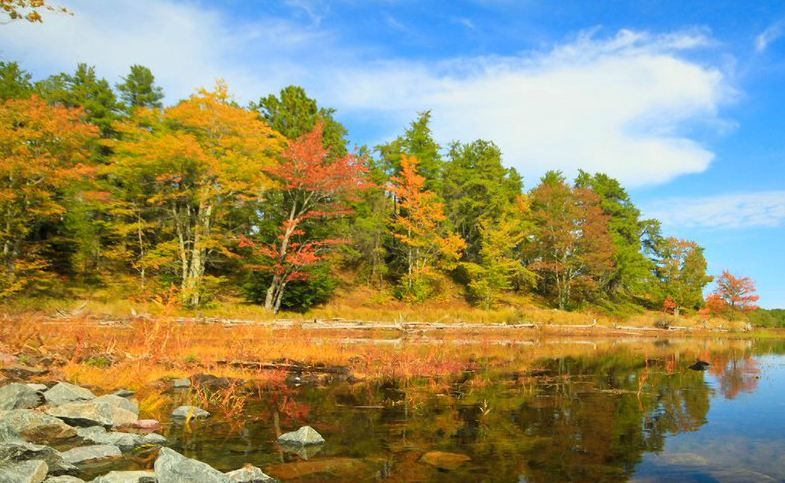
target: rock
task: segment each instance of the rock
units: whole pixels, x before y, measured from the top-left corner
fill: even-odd
[[[73,448],[62,453],[62,458],[67,462],[73,464],[80,464],[97,460],[111,459],[123,457],[119,447],[112,445],[92,445],[90,446],[84,446]]]
[[[40,393],[24,384],[16,383],[12,383],[0,388],[0,410],[27,409],[37,407],[43,403],[43,398]]]
[[[41,444],[47,444],[68,439],[76,436],[76,431],[59,419],[40,412],[28,409],[18,409],[16,410],[0,412],[0,440],[7,441],[21,440]]]
[[[19,462],[31,460],[43,460],[48,466],[50,473],[55,475],[65,473],[71,473],[77,471],[76,467],[64,460],[62,454],[56,450],[47,446],[39,445],[23,442],[8,442],[4,443],[0,443],[0,461],[5,462]]]
[[[145,470],[141,470],[139,471],[112,471],[104,475],[94,479],[91,483],[156,483],[156,476],[153,471]]]
[[[233,481],[227,476],[203,462],[188,458],[168,448],[162,448],[154,465],[155,473],[159,483],[179,483],[188,481],[210,483],[229,483]]]
[[[206,418],[210,416],[209,412],[203,409],[193,406],[180,406],[174,410],[171,414],[172,418]]]
[[[688,367],[690,369],[696,371],[705,371],[710,365],[709,363],[701,360],[697,360],[694,364]]]
[[[135,395],[135,391],[126,389],[121,389],[112,394],[121,397],[132,397]]]
[[[160,427],[160,421],[153,419],[142,419],[134,422],[132,426],[142,429],[154,429]]]
[[[26,383],[25,385],[37,392],[43,392],[47,390],[48,389],[46,385],[45,384],[35,383]]]
[[[102,401],[107,402],[112,405],[126,410],[133,413],[138,417],[139,409],[138,403],[134,400],[114,395],[105,395],[95,398],[95,401],[98,402]]]
[[[191,386],[191,382],[190,379],[186,378],[181,378],[179,379],[174,379],[172,382],[175,389],[189,388]]]
[[[325,442],[324,438],[315,430],[309,426],[303,426],[296,431],[283,434],[278,438],[278,442],[283,445],[301,446],[321,444]]]
[[[143,444],[142,437],[136,434],[120,432],[107,432],[103,426],[91,426],[93,427],[79,428],[76,431],[79,437],[88,442],[98,445],[109,445],[116,446],[125,451],[132,449]]]
[[[85,483],[85,481],[80,478],[68,475],[63,475],[59,476],[55,476],[47,478],[43,483]]]
[[[13,379],[24,380],[36,376],[47,374],[49,371],[45,369],[36,368],[18,364],[0,368],[0,370],[5,376]]]
[[[213,391],[226,388],[236,384],[239,380],[227,378],[228,377],[219,377],[209,374],[196,374],[191,377],[192,384],[199,387],[206,388]]]
[[[80,426],[89,426],[100,425],[109,427],[114,426],[132,425],[137,419],[137,415],[132,412],[115,405],[111,402],[106,400],[93,400],[84,402],[74,402],[55,407],[48,410],[47,414],[62,419],[70,424]]]
[[[75,402],[88,401],[94,399],[95,395],[88,389],[72,384],[65,382],[58,382],[56,385],[44,392],[44,396],[47,402],[50,406],[58,406],[69,403]]]
[[[298,445],[280,444],[281,448],[284,452],[292,454],[296,454],[299,458],[306,461],[311,459],[319,453],[320,453],[324,446],[319,444],[304,446]]]
[[[225,473],[233,482],[254,483],[275,482],[277,480],[267,475],[259,468],[249,464],[246,464],[243,468]]]
[[[41,483],[46,477],[48,470],[48,466],[45,461],[39,460],[30,460],[22,462],[0,465],[0,483]]]
[[[156,433],[150,433],[142,436],[142,443],[150,445],[159,445],[159,446],[167,444],[168,441],[166,437]]]
[[[438,451],[431,451],[424,454],[420,459],[420,461],[429,465],[446,470],[454,470],[464,463],[472,460],[469,456],[462,454]]]

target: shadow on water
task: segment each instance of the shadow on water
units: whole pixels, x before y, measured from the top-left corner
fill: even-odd
[[[227,472],[249,462],[285,481],[374,481],[661,481],[760,481],[785,479],[785,434],[778,430],[785,421],[785,409],[777,397],[785,388],[785,345],[775,341],[682,339],[649,341],[552,341],[527,347],[512,347],[505,364],[483,364],[480,356],[461,373],[429,379],[294,385],[291,380],[261,391],[246,408],[242,417],[216,417],[203,421],[168,425],[165,432],[174,449]],[[286,450],[276,444],[277,435],[305,424],[315,427],[328,443],[306,451]],[[709,363],[701,370],[690,369],[699,360]]]

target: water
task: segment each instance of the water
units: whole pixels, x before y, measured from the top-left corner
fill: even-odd
[[[507,359],[484,360],[474,355],[470,371],[435,380],[287,385],[261,394],[249,406],[243,418],[218,417],[188,425],[170,424],[165,431],[174,449],[226,472],[249,462],[286,481],[663,481],[785,481],[785,343],[777,342],[720,339],[642,340],[562,340],[539,341],[533,346],[510,345]],[[277,431],[292,431],[304,424],[312,425],[328,442],[311,455],[287,453],[275,444]],[[422,462],[424,454],[435,451],[457,454],[460,461],[437,462],[437,466]],[[705,372],[689,368],[698,358],[712,363]],[[466,351],[473,354],[482,350],[467,344]]]

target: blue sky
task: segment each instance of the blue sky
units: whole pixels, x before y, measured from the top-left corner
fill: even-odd
[[[695,239],[705,247],[712,274],[725,269],[755,278],[764,307],[785,307],[785,257],[782,252],[785,221],[785,3],[722,1],[586,1],[490,0],[428,2],[404,0],[285,1],[60,0],[75,16],[49,15],[43,25],[13,23],[0,27],[0,57],[19,61],[38,78],[87,62],[97,66],[98,73],[115,83],[133,62],[151,67],[173,102],[220,77],[226,79],[240,102],[254,100],[289,84],[302,84],[322,105],[336,107],[355,144],[376,144],[396,136],[419,111],[431,109],[437,141],[491,139],[503,148],[506,163],[521,170],[529,188],[546,169],[603,171],[622,180],[645,212],[663,220],[667,234]]]

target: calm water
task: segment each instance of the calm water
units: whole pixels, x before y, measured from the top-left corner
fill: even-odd
[[[624,341],[561,340],[540,342],[535,346],[510,346],[510,359],[500,367],[476,362],[472,371],[440,381],[388,381],[376,384],[338,382],[325,385],[288,385],[263,394],[250,405],[245,418],[230,420],[219,416],[190,426],[170,425],[165,430],[175,449],[226,471],[251,463],[284,480],[307,481],[634,481],[785,481],[785,343],[744,340],[633,340]],[[284,453],[275,443],[277,431],[293,430],[308,423],[324,435],[327,443],[315,454]],[[428,451],[442,451],[468,456],[468,461],[438,468],[420,461]],[[712,363],[705,372],[689,369],[698,358]],[[466,351],[481,349],[467,345]]]

